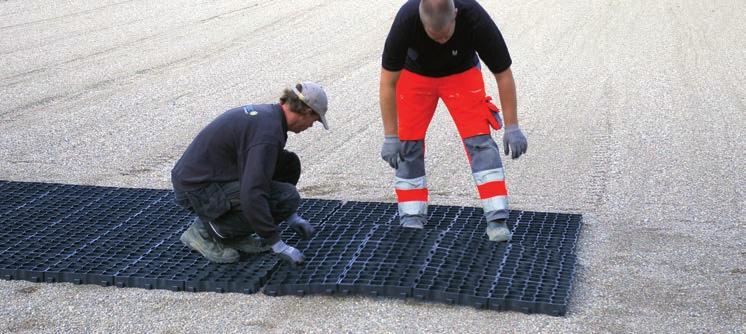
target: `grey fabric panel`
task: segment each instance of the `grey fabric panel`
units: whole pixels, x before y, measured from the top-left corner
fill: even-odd
[[[495,210],[489,211],[485,210],[484,215],[484,219],[489,222],[497,220],[501,220],[508,219],[508,213],[507,202],[506,205],[505,209]]]
[[[502,168],[502,163],[500,157],[500,152],[496,143],[490,135],[482,135],[466,138],[463,141],[467,151],[470,157],[472,173],[474,173],[491,169]]]
[[[421,177],[425,175],[424,156],[424,140],[411,141],[407,140],[401,141],[400,156],[401,160],[396,171],[396,176],[403,179],[413,179]]]
[[[472,173],[475,182],[477,186],[490,182],[497,181],[505,181],[505,176],[504,171],[501,167],[496,169],[490,169]]]
[[[428,206],[427,202],[415,201],[409,202],[402,202],[398,203],[398,210],[400,217],[406,216],[427,215],[427,210]]]
[[[411,179],[405,179],[397,177],[395,179],[394,187],[397,189],[403,189],[407,190],[412,189],[421,189],[428,188],[425,176],[417,178]]]
[[[490,222],[492,221],[507,220],[509,216],[508,210],[499,210],[495,211],[485,212],[484,214],[486,221]]]
[[[493,170],[495,173],[499,168],[499,174],[505,174],[502,170],[502,163],[499,149],[493,138],[489,135],[481,135],[464,139],[464,144],[470,157],[472,173],[474,173],[475,183],[479,184],[479,179],[491,179],[495,178],[496,174],[488,171]],[[492,201],[499,201],[506,200],[504,209],[499,209],[495,210],[489,207],[485,208],[484,214],[486,221],[504,220],[508,218],[507,198],[493,198]],[[482,201],[483,207],[485,206],[485,201]]]

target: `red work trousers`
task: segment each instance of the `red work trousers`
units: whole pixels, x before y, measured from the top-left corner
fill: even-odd
[[[456,125],[461,138],[466,138],[481,135],[490,134],[490,126],[496,129],[501,128],[489,110],[497,111],[496,107],[486,95],[481,71],[475,67],[461,73],[443,77],[426,77],[403,69],[396,87],[398,122],[398,133],[400,140],[419,140],[424,139],[428,127],[432,119],[439,98],[443,100]]]
[[[396,172],[395,186],[400,217],[411,215],[427,216],[428,191],[424,165],[424,139],[439,99],[443,100],[451,116],[464,143],[474,178],[488,221],[507,218],[508,211],[507,194],[504,173],[499,155],[499,149],[490,135],[491,127],[497,130],[502,126],[492,113],[500,112],[485,93],[483,78],[479,69],[472,68],[461,73],[439,78],[422,76],[406,70],[402,70],[396,89],[398,124],[398,134],[402,143],[399,167]]]

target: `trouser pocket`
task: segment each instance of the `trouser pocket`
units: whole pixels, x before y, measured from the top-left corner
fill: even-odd
[[[231,203],[223,190],[218,183],[213,183],[204,188],[192,191],[186,192],[186,195],[190,202],[193,210],[202,218],[212,221],[226,213],[231,209]]]
[[[489,96],[485,96],[484,102],[486,106],[487,115],[486,116],[488,122],[492,128],[496,130],[500,130],[503,126],[502,119],[500,115],[500,110],[491,100],[493,99]]]

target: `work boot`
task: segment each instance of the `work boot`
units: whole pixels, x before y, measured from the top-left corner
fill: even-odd
[[[269,251],[271,249],[271,245],[264,245],[261,238],[255,234],[253,234],[239,239],[224,243],[228,247],[244,253],[251,254],[257,254]]]
[[[419,229],[423,229],[426,222],[426,218],[424,216],[418,215],[405,215],[400,218],[400,223],[402,227],[408,228]]]
[[[240,257],[236,250],[225,246],[217,240],[210,236],[203,222],[198,218],[196,218],[190,227],[181,235],[180,240],[187,246],[200,253],[211,262],[220,263],[230,263],[237,262]]]
[[[490,241],[502,242],[503,241],[509,241],[512,236],[511,232],[507,226],[506,222],[498,220],[499,221],[493,221],[489,222],[486,228],[486,233]]]

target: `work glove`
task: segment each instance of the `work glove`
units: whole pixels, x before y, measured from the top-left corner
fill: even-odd
[[[313,235],[315,231],[312,225],[306,220],[301,217],[296,213],[293,213],[286,221],[295,232],[304,240],[309,240]]]
[[[272,245],[272,249],[274,253],[278,255],[281,259],[289,264],[292,268],[296,268],[302,265],[305,259],[303,254],[297,249],[284,243],[282,240],[281,240]]]
[[[503,134],[504,154],[506,155],[510,154],[512,159],[516,159],[527,151],[527,140],[517,124],[511,124],[506,127],[504,135]]]
[[[399,139],[397,135],[386,135],[384,141],[381,151],[381,156],[383,160],[387,162],[392,168],[397,169],[398,167],[400,147],[400,143]]]

